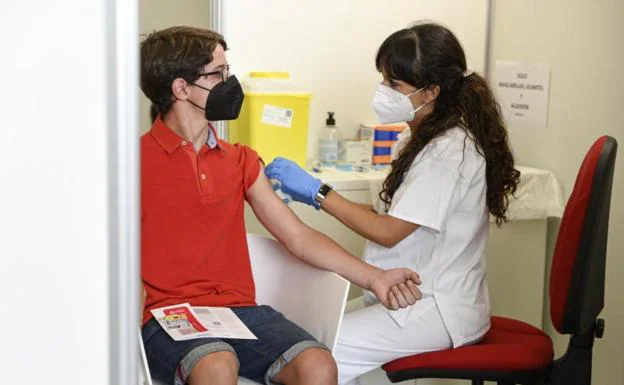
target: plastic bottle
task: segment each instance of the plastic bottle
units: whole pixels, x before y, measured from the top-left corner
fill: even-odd
[[[282,182],[277,179],[270,179],[270,181],[272,185],[275,192],[286,205],[290,204],[292,201],[292,197],[288,194],[287,194],[282,191],[281,192]]]
[[[326,124],[319,138],[319,159],[322,166],[329,167],[337,166],[336,165],[339,159],[339,142],[342,138],[341,134],[336,124],[334,116],[334,112],[328,112],[328,116],[326,120]]]

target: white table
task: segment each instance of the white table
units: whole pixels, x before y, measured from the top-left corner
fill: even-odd
[[[546,276],[547,217],[562,217],[564,202],[560,185],[551,172],[533,168],[517,166],[522,175],[516,194],[516,198],[511,200],[508,215],[512,221],[499,229],[492,223],[487,251],[488,273],[487,277],[494,314],[521,319],[538,327],[542,327]],[[349,199],[363,203],[371,203],[377,199],[377,195],[388,170],[364,172],[346,172],[331,170],[323,170],[317,177],[333,185],[336,190]],[[330,236],[351,253],[358,256],[362,254],[365,240],[327,214],[298,203],[292,203],[291,208],[304,222]],[[247,231],[254,233],[268,234],[247,206],[246,211]],[[357,296],[361,293],[359,288],[352,286],[350,298]]]

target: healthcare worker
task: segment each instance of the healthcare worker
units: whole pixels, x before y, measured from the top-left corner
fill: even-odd
[[[467,68],[465,55],[457,38],[445,27],[431,23],[420,23],[392,34],[381,44],[376,57],[376,67],[383,77],[374,94],[372,105],[380,123],[407,122],[408,128],[401,134],[394,150],[392,164],[375,207],[349,201],[289,160],[278,158],[266,168],[267,176],[282,181],[282,189],[296,200],[322,209],[368,240],[363,259],[380,267],[407,267],[421,274],[423,298],[413,306],[396,311],[388,310],[376,302],[370,293],[364,292],[364,303],[369,306],[345,315],[334,356],[338,365],[339,383],[357,383],[357,377],[389,361],[405,356],[466,345],[479,341],[490,327],[490,304],[486,280],[485,250],[488,237],[490,213],[499,227],[506,220],[509,197],[516,189],[520,174],[515,168],[499,106],[484,78]]]

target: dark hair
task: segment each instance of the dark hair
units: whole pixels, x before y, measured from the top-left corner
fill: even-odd
[[[420,23],[392,34],[383,42],[376,56],[376,66],[379,71],[394,79],[401,80],[417,88],[439,86],[439,94],[435,100],[433,111],[426,116],[391,165],[391,171],[385,180],[379,196],[388,208],[396,191],[399,187],[417,155],[429,142],[449,129],[460,127],[469,132],[474,139],[477,151],[485,158],[486,164],[487,194],[486,199],[489,212],[494,216],[499,227],[508,220],[506,214],[509,201],[509,195],[514,193],[519,182],[520,172],[514,168],[514,158],[509,146],[507,131],[501,116],[500,107],[496,101],[485,79],[475,73],[468,74],[465,55],[460,43],[451,31],[440,25],[433,23]]]
[[[174,100],[171,88],[173,81],[177,78],[181,78],[192,84],[197,80],[202,69],[213,60],[212,54],[219,43],[227,50],[226,43],[221,35],[211,30],[184,26],[176,26],[151,33],[140,44],[141,76],[141,89],[148,99],[152,102],[159,113],[164,114],[170,110]]]
[[[154,123],[157,118],[159,114],[158,110],[154,104],[151,104],[150,109],[150,118],[152,123]]]

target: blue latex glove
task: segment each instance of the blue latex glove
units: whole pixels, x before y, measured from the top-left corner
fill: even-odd
[[[269,179],[278,179],[281,183],[281,190],[285,193],[291,196],[293,200],[313,206],[318,210],[320,205],[315,198],[322,184],[320,180],[312,176],[294,162],[290,160],[282,158],[275,158],[265,169],[265,173]]]

